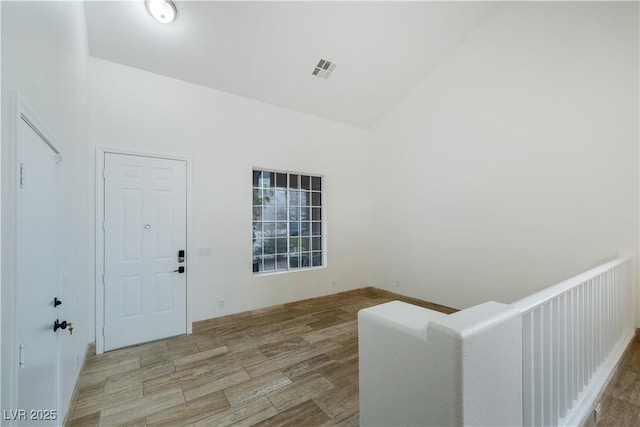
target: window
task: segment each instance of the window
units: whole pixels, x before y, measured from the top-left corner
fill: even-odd
[[[322,188],[322,181],[321,177],[302,174],[277,172],[261,170],[253,170],[253,273],[293,270],[323,265]]]

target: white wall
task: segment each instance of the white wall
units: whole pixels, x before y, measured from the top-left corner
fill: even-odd
[[[369,132],[363,130],[195,85],[95,58],[90,58],[90,131],[92,145],[192,157],[192,240],[187,248],[192,261],[189,279],[193,321],[205,319],[361,287],[367,285],[368,251]],[[283,274],[256,276],[252,275],[251,236],[251,203],[252,167],[297,171],[324,175],[328,268]],[[210,248],[210,256],[197,256],[197,248]],[[226,308],[218,308],[219,298],[225,299]]]
[[[62,317],[74,323],[74,337],[66,337],[61,348],[61,411],[66,411],[78,372],[75,360],[77,354],[81,361],[87,346],[89,333],[92,327],[87,307],[91,302],[88,297],[88,286],[93,259],[89,257],[88,236],[92,231],[90,224],[87,160],[89,156],[87,141],[88,135],[88,51],[83,2],[2,2],[2,253],[2,409],[17,409],[11,391],[11,371],[15,362],[15,343],[13,339],[13,313],[11,284],[14,279],[11,275],[12,252],[7,239],[14,220],[10,197],[10,183],[15,181],[8,176],[13,156],[8,125],[12,121],[10,97],[12,91],[19,92],[57,137],[60,142],[63,159],[61,166],[62,206],[62,236],[63,280],[60,297],[65,302],[61,308]]]
[[[370,284],[461,309],[488,300],[510,302],[596,265],[621,251],[638,253],[638,114],[638,3],[506,3],[372,128],[372,255]]]
[[[2,342],[2,321],[3,317],[2,310],[2,290],[1,283],[3,282],[2,269],[2,262],[0,262],[0,342]],[[2,58],[1,54],[2,48],[1,49],[2,33],[2,8],[0,5],[0,94],[2,87],[1,80]],[[2,181],[2,150],[0,144],[0,195],[1,197]],[[4,375],[3,353],[4,352],[0,351],[0,375]],[[2,212],[4,204],[5,204],[0,196],[0,229],[1,231],[2,217]],[[3,391],[1,385],[0,388],[0,406],[4,408]],[[2,256],[1,232],[0,235],[0,260],[3,259]],[[0,99],[0,117],[2,117],[2,107],[1,96]],[[2,135],[2,120],[0,119],[0,136]]]

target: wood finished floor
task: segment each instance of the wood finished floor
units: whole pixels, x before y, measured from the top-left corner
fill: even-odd
[[[599,427],[610,426],[631,426],[635,427],[640,426],[640,334],[636,332],[636,335],[628,348],[611,379],[601,396],[602,417],[598,425]]]
[[[89,357],[79,380],[75,404],[68,417],[70,426],[223,426],[227,425],[262,426],[357,426],[359,418],[358,389],[357,313],[360,309],[398,299],[446,312],[454,310],[372,289],[364,289],[196,323],[193,335],[177,337]]]
[[[66,424],[73,426],[219,426],[232,425],[253,426],[357,426],[359,417],[358,394],[357,310],[396,299],[446,312],[455,310],[377,290],[365,289],[197,323],[193,335],[177,337],[89,357],[79,381],[75,405]],[[640,426],[640,335],[636,335],[602,395],[602,418],[598,426]]]

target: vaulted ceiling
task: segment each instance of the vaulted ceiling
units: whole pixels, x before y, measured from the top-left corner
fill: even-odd
[[[317,116],[365,128],[370,127],[436,64],[489,16],[498,5],[494,2],[234,2],[176,1],[177,17],[173,23],[166,25],[158,23],[147,13],[144,0],[136,1],[87,1],[86,9],[90,54],[100,58]],[[311,75],[321,58],[330,61],[337,66],[328,80]]]

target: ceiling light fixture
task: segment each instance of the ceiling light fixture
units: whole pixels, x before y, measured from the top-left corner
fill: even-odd
[[[177,12],[176,8],[173,2],[169,0],[146,0],[146,7],[150,14],[158,21],[165,24],[171,23],[175,19]]]

